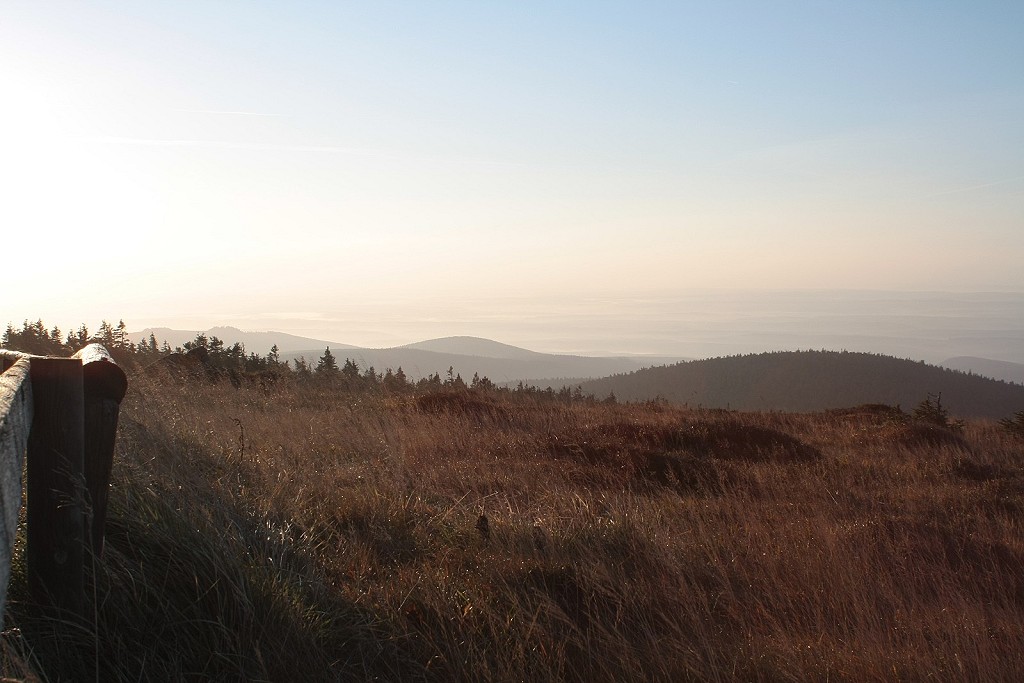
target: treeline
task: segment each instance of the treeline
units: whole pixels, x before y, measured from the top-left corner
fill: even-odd
[[[132,360],[137,354],[148,354],[149,346],[143,342],[137,348],[128,337],[123,319],[115,326],[106,321],[102,322],[98,331],[93,335],[83,323],[77,330],[64,334],[58,326],[48,329],[41,320],[30,322],[25,320],[20,330],[8,323],[0,343],[3,348],[39,355],[65,356],[73,354],[89,343],[99,342],[105,346],[119,362]],[[164,350],[155,347],[157,341],[153,339],[154,355]],[[170,353],[171,349],[167,348],[165,352]]]
[[[584,393],[579,387],[540,388],[521,382],[515,387],[498,386],[487,377],[475,373],[468,382],[450,366],[444,378],[437,372],[417,380],[410,379],[401,366],[378,371],[372,366],[361,369],[353,359],[345,358],[341,363],[328,346],[316,362],[300,357],[293,362],[281,359],[276,343],[265,356],[246,351],[244,344],[237,342],[229,343],[215,336],[198,333],[194,339],[172,348],[167,342],[158,340],[153,333],[136,343],[130,340],[124,320],[115,325],[103,320],[94,334],[83,324],[73,331],[65,334],[59,327],[48,328],[41,320],[30,322],[26,320],[19,329],[8,323],[0,343],[1,348],[39,355],[68,356],[90,343],[103,343],[117,363],[129,372],[188,358],[203,369],[210,379],[227,378],[237,386],[248,378],[256,378],[263,382],[283,380],[326,383],[342,391],[428,392],[442,390],[473,390],[534,396],[564,401],[595,401],[593,395]],[[609,395],[604,402],[615,402],[615,395]]]
[[[315,364],[306,361],[304,357],[297,358],[293,369],[286,360],[282,366],[300,380],[328,382],[342,389],[352,390],[381,388],[390,392],[402,392],[416,389],[429,391],[447,388],[460,389],[494,389],[495,385],[487,378],[475,374],[469,384],[450,366],[446,378],[442,379],[438,372],[413,382],[399,365],[396,371],[389,367],[382,372],[378,372],[373,365],[361,370],[356,362],[347,357],[339,367],[337,359],[328,346]]]
[[[57,325],[49,329],[41,319],[34,322],[24,321],[20,329],[8,322],[0,342],[1,348],[39,355],[68,356],[90,343],[99,343],[105,346],[118,364],[128,369],[144,365],[174,353],[184,353],[201,346],[207,350],[212,363],[221,368],[251,369],[267,368],[272,357],[260,357],[253,353],[246,355],[244,345],[236,343],[229,346],[223,340],[198,333],[195,340],[188,342],[182,347],[172,347],[165,341],[161,342],[151,333],[148,338],[135,343],[129,338],[125,322],[121,320],[115,325],[104,320],[93,334],[84,323],[75,330],[64,333]]]
[[[230,343],[215,336],[197,332],[195,339],[173,348],[165,341],[161,342],[151,332],[148,338],[135,343],[130,339],[123,319],[114,325],[104,320],[94,334],[83,324],[76,330],[66,334],[58,327],[48,328],[41,319],[34,322],[24,321],[20,329],[8,323],[0,343],[3,348],[39,355],[68,356],[90,343],[99,343],[105,346],[118,364],[129,370],[145,366],[177,354],[189,356],[208,368],[235,373],[276,373],[293,375],[297,378],[334,379],[366,384],[385,384],[392,388],[409,385],[409,381],[402,369],[378,373],[371,367],[362,372],[350,358],[340,367],[329,346],[316,363],[307,362],[304,357],[297,359],[294,368],[288,360],[282,360],[276,343],[265,356],[246,351],[244,344],[237,342]],[[437,373],[424,380],[431,385],[467,386],[460,376],[453,376],[445,383]],[[485,387],[490,385],[489,379],[474,377],[472,384]]]

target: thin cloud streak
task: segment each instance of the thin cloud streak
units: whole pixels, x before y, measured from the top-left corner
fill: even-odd
[[[432,164],[445,163],[468,166],[480,166],[514,168],[535,168],[535,165],[515,162],[475,159],[460,157],[434,157],[405,154],[371,149],[326,145],[304,145],[269,143],[233,142],[218,140],[137,138],[114,136],[95,136],[81,139],[87,143],[133,146],[168,147],[185,147],[231,149],[250,151],[289,152],[346,155],[405,161],[413,161],[428,162]]]
[[[84,138],[88,142],[106,144],[147,146],[164,147],[202,147],[261,151],[284,151],[347,154],[370,156],[399,156],[373,150],[325,145],[299,145],[267,143],[235,142],[212,140],[135,138],[112,136]]]
[[[257,117],[282,117],[282,114],[243,111],[221,110],[206,110],[184,109],[174,109],[173,111],[181,113],[207,114],[214,115],[254,116]]]
[[[1024,180],[1024,175],[1020,175],[1012,177],[980,184],[972,185],[939,192],[926,195],[922,198],[930,198],[949,195],[1006,184]]]

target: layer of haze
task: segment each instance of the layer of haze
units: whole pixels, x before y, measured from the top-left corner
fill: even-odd
[[[220,324],[285,331],[371,347],[448,334],[478,334],[543,350],[681,353],[680,335],[739,308],[768,321],[745,346],[785,345],[817,348],[822,332],[766,303],[765,293],[847,291],[814,299],[855,326],[894,309],[861,311],[871,298],[850,290],[998,292],[991,327],[1019,330],[1024,282],[1024,2],[792,2],[650,3],[0,2],[0,208],[5,286],[0,323],[38,318],[64,327],[122,317],[133,330],[152,325],[201,329]],[[951,332],[979,308],[967,304],[964,317],[942,318]]]

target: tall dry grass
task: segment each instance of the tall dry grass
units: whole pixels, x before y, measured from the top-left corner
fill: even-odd
[[[969,423],[962,434],[924,425],[878,407],[810,415],[687,410],[660,404],[628,405],[557,401],[534,395],[452,392],[417,395],[345,394],[317,385],[186,385],[137,376],[123,405],[105,555],[95,568],[96,613],[91,625],[74,631],[33,608],[25,596],[23,572],[17,567],[2,649],[7,676],[66,680],[666,680],[1024,680],[1024,468],[1024,443],[994,424]]]

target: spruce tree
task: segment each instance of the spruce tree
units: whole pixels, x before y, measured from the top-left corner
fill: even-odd
[[[359,379],[360,375],[358,366],[351,358],[346,358],[342,371],[345,376],[351,380]]]
[[[339,369],[336,360],[329,347],[327,347],[324,354],[320,357],[315,371],[319,376],[330,377],[336,376],[339,372]]]

